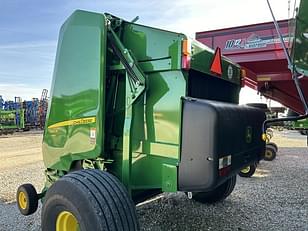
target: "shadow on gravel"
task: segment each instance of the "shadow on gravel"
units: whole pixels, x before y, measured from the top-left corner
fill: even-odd
[[[230,199],[229,198],[222,202],[214,204],[202,204],[188,199],[184,193],[175,193],[171,194],[163,194],[157,198],[147,203],[137,206],[137,212],[141,226],[141,230],[211,230],[215,231],[226,230],[249,230],[248,227],[243,220],[250,219],[245,211],[245,207],[244,203],[239,203],[239,201]]]

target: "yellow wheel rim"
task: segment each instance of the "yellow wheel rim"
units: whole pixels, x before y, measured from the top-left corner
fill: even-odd
[[[66,211],[62,211],[58,216],[56,222],[56,231],[75,231],[79,230],[79,227],[78,222],[75,216],[70,212]]]
[[[241,173],[245,174],[249,173],[250,169],[250,166],[248,166],[244,168],[241,170]]]
[[[265,153],[265,157],[269,159],[272,157],[272,152],[270,151],[266,151]]]
[[[26,209],[27,205],[28,201],[27,203],[27,198],[25,193],[23,192],[19,192],[18,199],[18,204],[21,209]]]

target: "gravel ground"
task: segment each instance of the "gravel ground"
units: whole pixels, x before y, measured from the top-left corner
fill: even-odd
[[[15,193],[18,186],[23,183],[28,182],[32,182],[36,187],[41,188],[43,185],[44,178],[43,169],[43,165],[41,151],[42,136],[42,132],[28,132],[24,133],[15,133],[14,135],[4,136],[0,136],[0,155],[1,159],[0,164],[0,183],[1,187],[0,192],[0,202],[12,202],[15,198]]]
[[[256,174],[251,178],[238,178],[235,190],[224,202],[213,205],[206,205],[190,200],[182,193],[171,194],[165,193],[158,196],[137,206],[137,212],[142,230],[213,230],[217,231],[226,230],[268,230],[288,230],[308,230],[308,185],[307,181],[308,171],[308,152],[305,137],[299,135],[295,132],[282,132],[275,132],[273,140],[279,147],[279,151],[275,160],[271,162],[262,161],[258,167]],[[33,215],[26,217],[21,216],[18,211],[14,200],[16,187],[21,183],[32,182],[39,188],[43,184],[42,163],[38,149],[40,149],[41,134],[30,134],[22,136],[11,136],[6,138],[0,137],[1,157],[0,178],[0,230],[40,230],[40,210]],[[31,155],[31,150],[35,155]],[[18,155],[18,159],[13,157]],[[8,161],[10,159],[15,161]]]

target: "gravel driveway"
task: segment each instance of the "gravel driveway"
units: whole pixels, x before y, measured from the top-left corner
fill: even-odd
[[[308,150],[305,146],[306,140],[296,133],[280,132],[273,138],[280,148],[275,160],[271,162],[262,161],[258,167],[257,172],[252,178],[238,178],[235,190],[224,202],[213,205],[206,205],[190,200],[182,193],[171,194],[165,193],[158,196],[137,206],[137,211],[142,230],[213,230],[217,231],[226,230],[264,230],[308,231]],[[25,135],[22,139],[14,136],[6,138],[0,138],[1,153],[1,159],[5,150],[5,144],[14,142],[14,146],[9,148],[12,154],[14,149],[17,155],[22,151],[26,160],[25,165],[21,165],[20,159],[24,156],[19,156],[18,161],[11,163],[11,167],[0,165],[0,231],[14,230],[18,231],[31,230],[40,230],[40,210],[33,215],[26,217],[21,216],[17,210],[14,198],[16,188],[20,183],[33,182],[37,187],[41,187],[43,180],[42,170],[43,166],[40,155],[36,149],[41,140],[41,134],[29,134]],[[32,149],[37,155],[30,161],[26,148]],[[32,139],[30,147],[25,144]],[[6,155],[6,159],[13,158]],[[18,138],[19,142],[14,141]]]

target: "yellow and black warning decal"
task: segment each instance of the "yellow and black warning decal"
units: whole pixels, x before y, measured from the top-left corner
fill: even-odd
[[[95,123],[96,121],[96,117],[85,117],[87,118],[82,118],[70,120],[62,121],[49,126],[47,127],[50,128],[55,128],[67,126],[72,126],[88,124]]]

